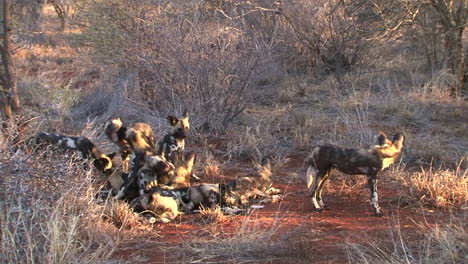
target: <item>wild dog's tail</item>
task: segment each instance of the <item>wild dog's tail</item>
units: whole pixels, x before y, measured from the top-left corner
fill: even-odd
[[[39,144],[44,143],[53,144],[57,144],[59,139],[61,136],[62,135],[48,133],[46,132],[41,132],[36,135],[34,139],[35,139],[35,142],[33,143]]]
[[[310,189],[313,183],[315,176],[317,172],[316,166],[319,153],[320,149],[320,147],[316,147],[306,158],[304,162],[307,167],[306,177],[307,183],[307,188]]]

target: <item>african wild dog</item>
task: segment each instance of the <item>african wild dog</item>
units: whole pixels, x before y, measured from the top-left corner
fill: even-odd
[[[93,159],[93,164],[100,172],[106,173],[112,170],[113,166],[112,160],[116,153],[115,152],[107,155],[103,153],[96,147],[94,143],[87,138],[82,136],[77,137],[75,136],[67,136],[58,134],[42,132],[43,133],[38,133],[35,137],[35,144],[39,145],[46,144],[56,145],[68,150],[73,150],[77,151],[82,159]]]
[[[161,185],[167,184],[174,175],[174,165],[166,160],[164,156],[158,155],[146,155],[144,164],[138,171],[136,175],[139,180],[140,195],[147,191],[151,188],[156,186]]]
[[[405,139],[404,135],[400,133],[395,134],[392,141],[388,140],[387,136],[381,131],[378,137],[378,145],[368,148],[354,149],[335,146],[319,146],[315,148],[305,161],[307,167],[307,187],[309,188],[313,205],[316,210],[320,211],[326,207],[322,199],[321,195],[324,184],[328,178],[332,169],[337,169],[340,171],[351,175],[356,174],[366,174],[371,193],[371,201],[372,207],[376,216],[382,216],[383,214],[378,204],[377,183],[377,173],[394,163],[401,153]]]
[[[105,128],[105,132],[109,139],[114,143],[119,146],[121,154],[123,165],[123,172],[129,172],[129,167],[130,157],[133,152],[137,152],[141,153],[147,151],[154,151],[155,147],[155,138],[154,133],[152,129],[148,124],[144,123],[135,123],[132,127],[128,127],[124,126],[120,118],[116,118],[107,122]]]
[[[116,199],[123,199],[131,186],[135,186],[136,183],[139,190],[139,194],[142,195],[150,189],[158,185],[168,183],[173,176],[174,172],[174,168],[173,164],[167,161],[164,156],[154,154],[150,152],[143,152],[145,153],[138,152],[132,160],[132,168],[125,181],[115,198]]]
[[[254,199],[260,197],[266,199],[271,199],[272,195],[276,195],[280,193],[280,190],[272,187],[272,180],[271,163],[270,158],[263,158],[261,164],[255,164],[256,170],[254,174],[250,176],[246,176],[242,177],[237,180],[237,190],[240,195],[241,193],[241,199],[244,204],[249,204],[251,199]]]
[[[213,208],[219,205],[221,208],[228,207],[240,207],[242,204],[239,195],[235,191],[235,181],[231,181],[226,184],[222,183],[218,184],[202,184],[194,186],[189,187],[188,190],[186,201],[184,201],[185,205],[184,210],[185,213],[191,213],[194,209],[201,208]]]
[[[156,220],[158,222],[166,223],[170,222],[176,218],[180,214],[179,209],[179,202],[177,197],[174,192],[169,190],[165,190],[160,187],[153,187],[151,190],[138,198],[139,200],[137,206],[135,207],[135,211],[143,211],[146,215],[149,211],[157,217]]]
[[[176,159],[180,158],[180,154],[184,151],[185,147],[185,140],[188,136],[190,127],[189,121],[189,117],[186,111],[181,119],[171,115],[167,117],[167,119],[171,128],[170,132],[163,137],[158,143],[156,153],[160,155],[165,155],[171,163],[175,163]]]
[[[184,154],[184,159],[182,160],[176,160],[176,161],[175,165],[174,163],[175,169],[173,178],[166,184],[174,188],[183,188],[190,187],[190,177],[191,177],[193,173],[193,169],[196,157],[194,153],[193,152],[189,152]]]

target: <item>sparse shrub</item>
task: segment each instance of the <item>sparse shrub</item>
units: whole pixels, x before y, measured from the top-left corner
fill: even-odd
[[[370,29],[375,18],[371,11],[372,9],[364,3],[355,4],[352,2],[346,3],[342,1],[327,1],[292,1],[284,2],[282,6],[282,14],[286,23],[294,33],[296,38],[285,38],[286,42],[297,41],[298,43],[289,45],[301,46],[297,52],[300,53],[308,66],[313,72],[324,73],[335,73],[342,74],[352,69],[353,67],[372,64],[373,59],[371,50],[374,46],[370,37],[374,32]]]
[[[140,0],[136,1],[88,1],[87,15],[89,24],[81,39],[82,43],[93,48],[93,55],[96,60],[116,67],[117,75],[131,77],[130,98],[142,102],[152,109],[166,114],[188,109],[190,113],[199,117],[191,123],[193,127],[200,127],[214,131],[223,131],[245,108],[250,99],[244,95],[251,85],[251,78],[256,73],[261,55],[255,44],[256,40],[249,27],[242,25],[243,15],[232,20],[219,18],[206,11],[202,1],[180,1],[176,4],[163,1]]]

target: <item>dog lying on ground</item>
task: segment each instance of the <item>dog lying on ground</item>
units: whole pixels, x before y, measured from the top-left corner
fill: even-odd
[[[115,118],[107,122],[105,126],[105,133],[112,142],[116,144],[119,148],[121,153],[123,168],[123,172],[129,172],[129,167],[130,157],[133,152],[138,152],[142,153],[146,151],[150,151],[154,152],[155,148],[155,138],[154,133],[152,129],[148,124],[144,123],[135,123],[132,127],[128,127],[124,126],[120,118]]]
[[[305,161],[307,168],[307,186],[310,191],[314,208],[318,211],[322,210],[326,207],[322,199],[321,195],[324,184],[329,177],[332,169],[337,169],[342,172],[350,175],[357,174],[366,174],[371,193],[371,203],[375,216],[382,216],[383,214],[378,204],[377,183],[377,174],[394,163],[399,156],[404,145],[405,137],[402,133],[395,134],[391,142],[383,132],[380,132],[378,138],[378,145],[368,148],[354,149],[335,146],[319,146],[315,148]]]
[[[74,150],[79,154],[81,158],[86,160],[91,159],[94,165],[97,169],[105,174],[113,169],[113,164],[112,160],[116,154],[115,152],[107,155],[102,152],[96,147],[94,143],[87,138],[82,136],[77,137],[75,136],[67,136],[58,134],[42,132],[43,133],[38,133],[35,137],[35,144],[39,146],[44,144],[55,145],[67,150]]]
[[[148,211],[156,216],[156,222],[168,223],[172,221],[180,214],[179,209],[179,202],[177,196],[174,196],[173,191],[165,190],[158,186],[152,188],[149,192],[139,197],[139,202],[134,211],[148,213]]]
[[[144,212],[149,211],[157,217],[156,221],[166,223],[173,220],[179,215],[181,210],[188,214],[192,213],[195,209],[210,208],[214,208],[218,206],[223,209],[226,208],[234,208],[240,205],[240,198],[233,191],[234,186],[229,186],[229,184],[203,184],[186,188],[178,188],[174,189],[169,186],[160,186],[152,187],[149,191],[138,197],[134,207],[135,212]]]
[[[280,190],[272,187],[272,180],[271,163],[270,158],[263,158],[260,165],[256,164],[256,170],[254,174],[250,176],[245,176],[240,178],[236,181],[237,191],[241,196],[242,203],[248,205],[246,204],[251,204],[252,200],[260,198],[260,199],[273,200],[273,195],[277,195],[281,193]]]
[[[129,191],[131,186],[137,184],[140,196],[153,187],[168,183],[174,174],[174,168],[173,164],[167,161],[164,156],[154,154],[150,152],[146,152],[144,153],[138,152],[132,160],[132,168],[123,185],[119,189],[119,191],[115,197],[115,199],[122,199],[126,196],[126,192]]]
[[[186,197],[187,201],[183,201],[185,213],[191,213],[194,209],[205,208],[214,208],[218,206],[222,208],[229,207],[229,208],[238,207],[238,208],[242,206],[241,200],[239,195],[235,191],[235,182],[232,181],[226,184],[222,183],[218,184],[202,184],[190,187],[188,191],[186,196],[182,195],[180,197]]]
[[[142,182],[142,189],[143,191],[158,185],[165,185],[170,186],[171,189],[178,189],[190,187],[190,176],[192,173],[195,160],[195,154],[192,152],[188,152],[185,156],[184,160],[177,163],[173,171],[171,164],[166,162],[158,163],[158,159],[162,159],[161,156],[153,155],[149,154],[149,156],[154,158],[144,158],[150,161],[146,164],[141,165],[139,170],[136,174]],[[108,174],[108,181],[112,188],[112,194],[116,195],[125,183],[129,181],[129,175],[119,170],[114,170],[113,172]],[[127,189],[126,192],[131,192],[127,195],[133,196],[135,185],[140,190],[139,184],[133,185],[133,189]]]

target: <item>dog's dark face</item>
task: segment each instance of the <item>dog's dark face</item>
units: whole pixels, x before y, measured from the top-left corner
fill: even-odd
[[[121,120],[119,119],[121,118],[114,118],[106,123],[105,130],[106,135],[112,140],[110,141],[116,142],[120,140],[117,132],[121,129],[123,125]]]
[[[174,169],[174,165],[166,160],[163,155],[149,155],[145,157],[145,161],[143,165],[138,172],[138,176],[142,182],[146,189],[150,188],[159,184],[158,179],[159,178],[169,174],[173,173]]]
[[[239,194],[236,191],[236,181],[231,181],[225,184],[223,183],[219,184],[219,203],[221,207],[241,207],[242,205],[241,199]]]
[[[386,135],[382,132],[380,132],[378,139],[378,143],[375,147],[383,157],[384,158],[396,158],[401,152],[405,142],[405,136],[401,133],[396,133],[393,137],[392,141],[389,140]]]
[[[171,115],[167,117],[169,124],[172,128],[172,135],[177,138],[185,139],[189,134],[190,125],[189,120],[188,114],[186,111],[184,115],[182,118],[178,118],[174,116]]]
[[[101,154],[100,157],[96,157],[93,161],[93,166],[94,164],[95,168],[104,173],[107,174],[107,172],[111,172],[113,167],[113,161],[112,161],[116,154],[116,152],[114,152],[112,153],[107,155],[105,154]]]

